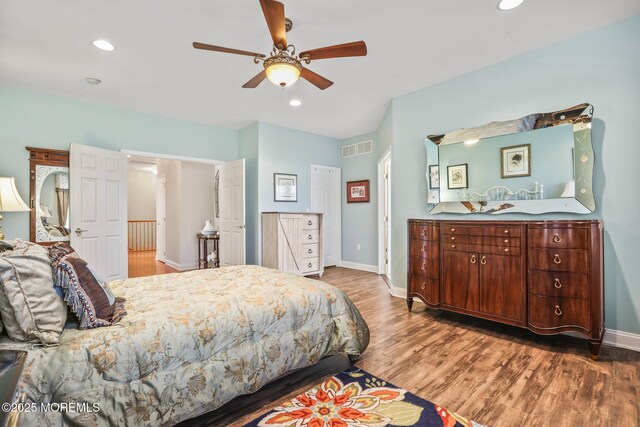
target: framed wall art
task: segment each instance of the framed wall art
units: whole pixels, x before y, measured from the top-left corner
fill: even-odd
[[[448,189],[459,189],[468,188],[468,164],[463,164],[449,166],[447,167],[448,183]]]
[[[347,203],[370,202],[370,180],[362,180],[360,181],[353,181],[347,182]]]
[[[501,148],[501,178],[510,178],[527,176],[531,176],[531,144],[523,144],[525,145],[520,145]]]
[[[274,173],[274,202],[297,202],[297,175],[291,174]]]

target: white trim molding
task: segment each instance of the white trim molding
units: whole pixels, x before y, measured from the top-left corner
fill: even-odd
[[[224,161],[211,159],[191,157],[177,155],[173,155],[158,153],[145,152],[123,149],[121,149],[120,152],[130,156],[137,157],[144,157],[156,159],[174,160],[190,162],[197,163],[212,164],[213,165],[222,164],[226,163]]]
[[[341,267],[364,271],[378,274],[378,266],[351,262],[346,261],[342,260],[341,263]]]
[[[627,332],[609,329],[606,329],[603,340],[604,345],[640,352],[640,334],[635,334]],[[394,297],[401,298],[406,300],[406,295],[407,291],[406,288],[402,288],[393,286],[390,286],[390,294]],[[583,335],[575,333],[566,333],[566,335],[584,339]],[[413,301],[419,303],[424,303],[418,298],[414,298]]]
[[[175,262],[168,259],[166,259],[165,262],[166,265],[174,269],[181,271],[193,270],[198,268],[198,263],[180,264]]]

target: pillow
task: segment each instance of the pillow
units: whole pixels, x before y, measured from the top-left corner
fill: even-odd
[[[0,312],[4,325],[9,337],[17,341],[38,342],[45,344],[57,344],[66,320],[66,308],[64,302],[56,292],[53,286],[53,280],[50,261],[47,250],[43,247],[33,243],[15,240],[13,250],[0,253]]]
[[[71,252],[57,261],[54,273],[55,277],[55,286],[61,289],[65,301],[78,318],[80,329],[86,329],[112,325],[120,320],[127,313],[124,309],[125,298],[115,297],[104,281],[90,268],[86,262],[77,256],[75,252]]]
[[[75,251],[68,243],[64,242],[58,242],[48,247],[48,252],[51,263],[52,270],[55,271],[57,267],[59,261],[67,255],[71,255],[77,257],[77,253]]]

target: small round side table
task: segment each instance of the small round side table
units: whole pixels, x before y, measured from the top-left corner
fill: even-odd
[[[200,233],[197,233],[198,245],[198,269],[215,268],[219,268],[220,266],[219,241],[220,237],[218,233],[211,235],[207,235]],[[212,241],[213,245],[213,249],[215,253],[215,259],[210,263],[207,259],[209,253],[208,248],[208,241]]]

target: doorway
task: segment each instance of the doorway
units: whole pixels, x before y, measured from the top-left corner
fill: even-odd
[[[378,226],[379,230],[378,235],[378,273],[382,275],[388,285],[391,286],[391,273],[390,269],[391,261],[391,231],[390,227],[391,221],[391,149],[389,148],[383,155],[378,162]]]
[[[311,165],[311,211],[316,212],[323,213],[324,235],[324,266],[341,266],[341,168],[316,165]]]

